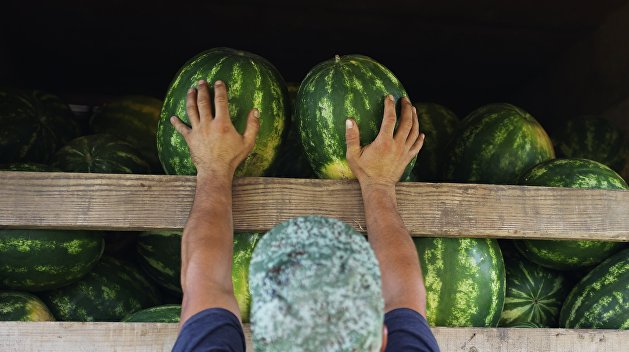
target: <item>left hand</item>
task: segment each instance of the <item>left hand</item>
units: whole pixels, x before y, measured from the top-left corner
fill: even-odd
[[[176,116],[172,116],[170,120],[174,127],[184,138],[189,147],[192,160],[197,169],[197,176],[224,177],[232,178],[237,167],[248,155],[254,147],[259,128],[259,111],[254,108],[249,112],[246,129],[242,135],[237,131],[232,123],[228,108],[228,99],[225,84],[221,81],[216,81],[214,85],[215,98],[214,96],[215,116],[212,115],[209,92],[207,84],[204,80],[198,82],[198,89],[191,88],[188,92],[186,99],[186,111],[192,127],[188,127]]]

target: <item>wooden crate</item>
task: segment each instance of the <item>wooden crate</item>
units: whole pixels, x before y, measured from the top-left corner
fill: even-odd
[[[401,183],[397,187],[399,208],[406,224],[414,236],[483,237],[565,239],[593,239],[615,241],[629,241],[629,191],[584,190],[536,187],[458,184]],[[0,172],[0,228],[46,228],[112,230],[182,229],[192,203],[196,178],[184,176],[121,175],[53,173]],[[237,231],[265,231],[280,222],[295,216],[314,214],[337,217],[364,232],[365,225],[362,201],[357,183],[346,181],[281,179],[269,178],[241,178],[234,182],[234,226]],[[120,350],[153,351],[170,350],[177,334],[178,324],[128,323],[84,323],[68,322],[30,323],[0,322],[0,351],[42,350],[49,351]],[[599,330],[489,328],[433,328],[434,332],[443,351],[626,351],[629,344],[629,331]],[[248,324],[245,330],[249,348],[251,335]]]

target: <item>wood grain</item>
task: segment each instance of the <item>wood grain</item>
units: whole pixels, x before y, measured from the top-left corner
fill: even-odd
[[[399,210],[406,225],[414,236],[491,237],[557,239],[596,239],[614,241],[629,241],[629,191],[611,191],[512,186],[457,184],[400,183],[397,188]],[[56,173],[0,172],[0,228],[47,228],[124,230],[179,229],[184,227],[193,199],[196,178],[184,176],[127,175]],[[234,226],[237,231],[265,231],[292,217],[312,214],[336,217],[364,232],[366,226],[359,186],[356,182],[344,181],[262,178],[242,178],[234,182]]]
[[[16,322],[0,322],[0,350],[8,352],[13,351],[47,351],[51,352],[98,351],[170,351],[176,339],[178,328],[178,324],[138,323],[89,323],[55,322],[32,323]],[[535,351],[539,352],[558,351],[583,352],[587,351],[624,352],[629,340],[629,331],[599,330],[535,329],[474,328],[432,328],[442,352],[469,352],[502,351],[516,352]],[[244,327],[248,352],[252,350],[250,327],[247,323]]]

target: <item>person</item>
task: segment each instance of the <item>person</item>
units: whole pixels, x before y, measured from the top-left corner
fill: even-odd
[[[173,348],[174,351],[245,351],[245,342],[238,304],[234,296],[231,274],[233,242],[232,199],[232,183],[235,170],[253,149],[260,123],[258,109],[252,109],[248,116],[243,135],[237,132],[230,119],[226,86],[221,80],[214,83],[214,114],[212,111],[208,83],[199,81],[196,89],[190,89],[186,98],[186,110],[191,126],[187,126],[176,116],[171,117],[171,122],[188,144],[192,160],[197,168],[195,199],[183,232],[181,281],[183,293],[180,333]],[[366,259],[358,263],[379,263],[379,270],[362,270],[358,279],[364,287],[378,286],[375,292],[381,296],[382,305],[375,299],[374,310],[386,313],[375,320],[380,324],[377,350],[396,351],[437,351],[438,347],[425,319],[426,297],[417,251],[397,209],[395,187],[408,163],[417,155],[424,142],[424,135],[420,133],[417,114],[407,97],[401,98],[401,118],[397,121],[394,98],[388,95],[384,100],[384,115],[379,134],[371,144],[361,148],[358,125],[352,118],[346,121],[346,157],[350,167],[360,184],[365,211],[368,241],[378,261]],[[283,236],[308,236],[312,229],[293,234],[284,227],[266,234],[255,251],[251,263],[250,280],[253,292],[252,325],[254,340],[265,340],[264,336],[256,336],[256,326],[279,318],[263,298],[256,304],[256,294],[266,282],[255,281],[254,277],[267,275],[253,272],[268,260],[259,258],[264,241],[272,241]],[[293,345],[289,347],[257,346],[254,342],[254,349],[272,351],[295,350],[326,350],[326,348]],[[330,230],[325,230],[326,236],[340,238],[338,233],[344,233],[348,243],[357,240],[348,230],[330,223]],[[275,329],[290,328],[300,335],[319,334],[322,330],[311,330],[313,322],[306,328],[277,325],[270,329],[260,328],[261,332]],[[358,244],[335,246],[349,248],[350,252],[341,252],[339,256],[373,255]],[[328,317],[327,321],[315,322],[333,332],[337,318]],[[276,280],[271,289],[276,292],[282,280]],[[362,346],[349,346],[348,350],[362,351]],[[342,285],[336,285],[337,292],[345,290]],[[345,270],[344,275],[350,275],[356,270]],[[308,273],[308,269],[301,266],[300,273]],[[329,340],[339,339],[337,335],[331,335]],[[324,341],[325,337],[318,336],[318,342]],[[306,254],[293,252],[292,256]],[[285,265],[277,270],[287,269]]]

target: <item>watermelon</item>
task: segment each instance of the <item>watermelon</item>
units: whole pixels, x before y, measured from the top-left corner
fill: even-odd
[[[132,263],[110,257],[103,256],[101,260],[90,273],[77,282],[59,289],[43,292],[42,297],[58,320],[69,321],[119,321],[126,316],[139,310],[161,304],[159,292],[155,286],[144,277],[139,269]]]
[[[161,100],[147,96],[125,96],[111,101],[103,105],[90,119],[90,128],[93,133],[98,134],[110,134],[128,142],[134,146],[140,153],[143,159],[150,164],[152,171],[161,171],[161,165],[158,158],[156,137],[159,118],[163,102]]]
[[[505,269],[500,247],[495,239],[449,238],[412,238],[419,255],[427,294],[426,298],[427,320],[431,326],[470,327],[494,327],[498,324],[503,307],[505,296]]]
[[[313,178],[315,177],[314,173],[306,156],[295,126],[293,126],[288,130],[288,134],[281,144],[277,157],[265,176],[276,177],[303,178]]]
[[[520,179],[521,185],[538,186],[605,189],[629,189],[626,183],[621,177],[608,167],[595,161],[583,159],[555,159],[540,164],[523,174]],[[599,263],[624,247],[623,243],[597,241],[563,241],[541,240],[519,240],[515,242],[517,249],[530,261],[549,268],[559,270],[573,270],[577,268],[590,267]]]
[[[47,290],[64,286],[78,280],[90,271],[102,255],[104,245],[102,237],[99,232],[56,230],[0,230],[0,287],[24,291],[38,291]]]
[[[80,130],[69,107],[56,96],[40,91],[30,91],[5,88],[0,88],[0,125],[3,126],[0,130],[0,164],[18,162],[29,162],[44,163],[48,162],[54,153],[63,145],[80,134]]]
[[[37,163],[12,163],[10,164],[0,165],[0,170],[15,171],[39,172],[51,172],[60,171],[60,170],[51,166],[45,164]]]
[[[418,156],[413,170],[418,181],[438,181],[442,180],[444,171],[448,145],[454,134],[459,124],[459,120],[455,114],[449,109],[441,105],[433,103],[417,103],[415,105],[418,115],[420,130],[426,137],[424,144]]]
[[[181,232],[173,231],[150,231],[139,234],[137,246],[139,263],[148,276],[161,286],[173,292],[181,293],[180,275],[181,269]],[[248,271],[250,259],[260,235],[255,234],[234,234],[234,249],[232,267],[232,277],[235,295],[239,305],[243,322],[247,322],[249,318],[250,296],[248,284]]]
[[[165,305],[153,307],[138,311],[124,318],[121,322],[143,322],[166,323],[179,323],[180,319],[181,311],[181,305],[177,304],[171,304],[169,305]]]
[[[54,317],[45,304],[37,297],[29,293],[12,291],[0,291],[0,321],[55,321]]]
[[[504,103],[497,103],[484,106],[472,112],[461,122],[461,126],[451,141],[449,155],[446,160],[445,178],[450,181],[459,182],[505,184],[515,184],[520,174],[537,164],[555,157],[552,142],[540,124],[527,112],[513,105]]]
[[[499,325],[512,327],[521,324],[538,324],[534,327],[557,327],[560,309],[571,287],[568,280],[563,273],[542,267],[527,260],[514,252],[512,257],[504,256],[506,271],[506,291],[505,302]]]
[[[625,249],[602,262],[586,275],[572,290],[565,301],[560,314],[560,327],[572,328],[629,329],[629,249]]]
[[[196,86],[199,80],[204,79],[209,83],[212,93],[214,81],[222,80],[228,88],[229,110],[234,125],[238,132],[243,133],[246,125],[248,114],[254,107],[260,111],[260,127],[255,146],[252,152],[241,164],[236,171],[236,176],[262,176],[271,165],[277,154],[286,123],[290,113],[286,86],[282,77],[272,64],[263,58],[252,53],[226,48],[215,48],[203,52],[188,61],[177,73],[168,90],[161,112],[157,134],[157,145],[159,158],[166,174],[195,175],[196,171],[189,154],[189,149],[184,139],[174,128],[169,120],[171,116],[176,115],[189,125],[189,121],[185,107],[185,101],[188,89]]]
[[[333,59],[320,63],[310,71],[300,85],[295,105],[295,120],[306,155],[316,175],[321,178],[336,179],[351,179],[355,178],[349,167],[346,158],[345,122],[348,117],[354,118],[360,129],[360,141],[363,146],[372,142],[378,134],[383,117],[385,96],[393,95],[396,101],[407,94],[399,80],[385,67],[371,58],[360,55],[348,55],[342,57],[338,55]],[[407,167],[401,179],[405,179],[413,168],[414,158]]]
[[[55,154],[53,162],[53,166],[57,167],[67,172],[110,173],[149,173],[151,169],[149,165],[132,145],[113,136],[106,134],[93,134],[95,135],[84,136],[74,139]]]
[[[599,117],[589,116],[576,120],[568,120],[561,127],[560,132],[554,139],[558,156],[564,158],[573,158],[588,159],[596,161],[608,166],[620,174],[625,164],[629,159],[629,145],[622,130],[616,128],[608,121]]]

